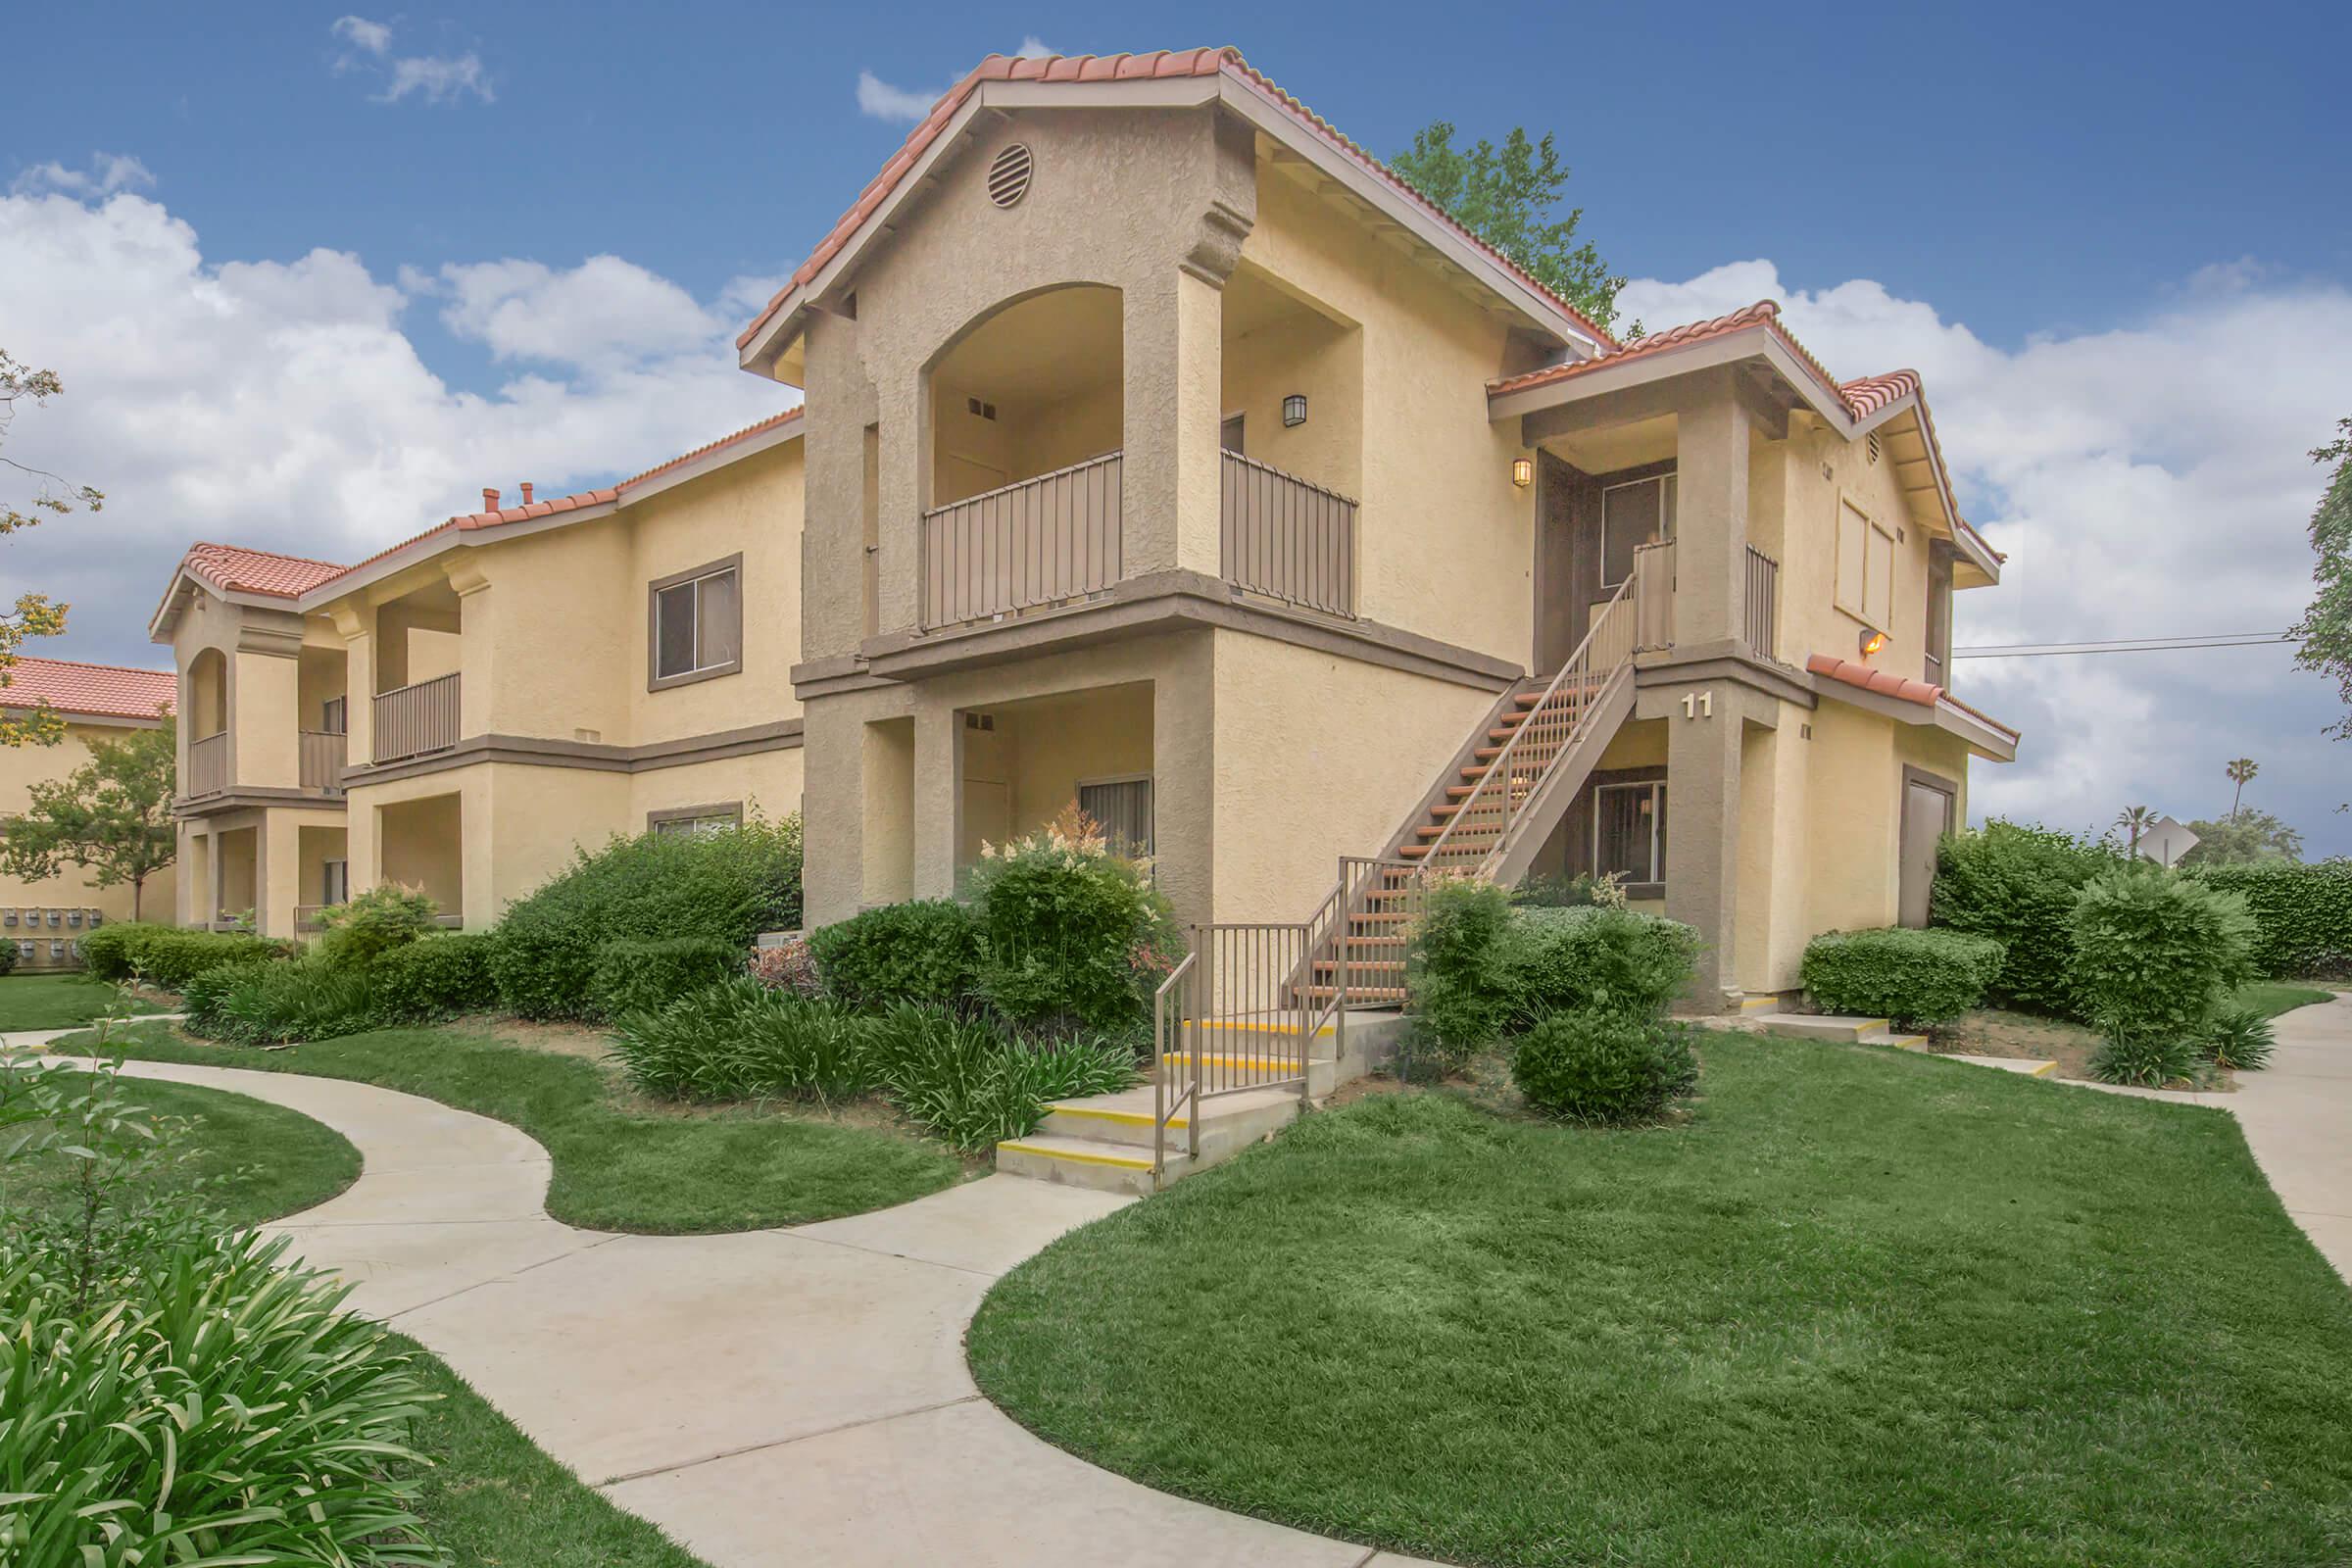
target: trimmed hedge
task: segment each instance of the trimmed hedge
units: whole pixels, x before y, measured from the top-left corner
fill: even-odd
[[[2000,973],[2005,954],[1993,939],[1948,930],[1917,930],[1900,927],[1822,934],[1809,943],[1802,958],[1801,979],[1817,1004],[1827,1012],[1887,1017],[1912,1026],[1945,1024],[1978,1005],[1990,982]]]
[[[1939,846],[1937,873],[1932,889],[1931,924],[1991,939],[2003,948],[2003,966],[1988,988],[1989,999],[2002,1005],[2062,1018],[2082,1016],[2068,974],[2073,956],[2072,923],[2078,895],[2093,877],[2127,863],[2124,854],[2114,846],[2043,828],[1995,819],[1982,830],[1949,835]]]
[[[2233,989],[2251,977],[2255,926],[2240,896],[2216,890],[2202,880],[2143,863],[2095,877],[2081,893],[2072,922],[2075,954],[2069,976],[2094,1026],[2118,1047],[2204,1043],[2216,1010]]]
[[[447,932],[428,935],[383,953],[368,969],[368,978],[376,1016],[383,1022],[405,1022],[446,1017],[493,1008],[499,1000],[488,962],[495,936],[481,933]]]
[[[542,1019],[598,1016],[595,969],[603,944],[621,938],[701,937],[724,942],[738,953],[748,953],[759,932],[799,928],[802,906],[801,819],[795,814],[773,822],[754,818],[738,829],[706,835],[652,834],[612,841],[593,855],[582,851],[567,869],[509,908],[496,933],[490,964],[504,1005],[523,1018]]]
[[[183,929],[150,922],[124,922],[103,926],[81,939],[85,969],[92,977],[117,983],[131,978],[135,970],[154,985],[179,991],[197,975],[222,964],[290,957],[295,950],[292,943],[241,934]]]
[[[2309,864],[2279,860],[2195,867],[2189,874],[2211,887],[2243,897],[2257,929],[2252,958],[2260,973],[2273,978],[2352,978],[2352,859],[2339,858]]]
[[[1604,906],[1524,907],[1514,912],[1506,940],[1506,965],[1514,992],[1512,1021],[1525,1026],[1560,1012],[1595,1011],[1639,1020],[1659,1017],[1690,978],[1699,944],[1695,928],[1660,916]]]
[[[746,950],[717,937],[685,936],[664,938],[619,938],[601,945],[592,981],[598,1007],[604,1017],[618,1018],[631,1013],[659,1010],[681,997],[726,981],[742,972]]]
[[[969,911],[954,901],[934,898],[881,906],[808,933],[807,939],[826,994],[854,1006],[880,1007],[899,1002],[948,1005],[963,1004],[974,989],[978,958],[977,936]]]
[[[1517,1043],[1512,1059],[1512,1079],[1530,1105],[1549,1115],[1591,1125],[1623,1125],[1654,1120],[1672,1101],[1690,1095],[1698,1079],[1698,1062],[1682,1028],[1612,1011],[1558,1012],[1535,1024]]]

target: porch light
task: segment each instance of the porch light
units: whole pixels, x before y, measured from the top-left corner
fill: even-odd
[[[1861,658],[1868,659],[1875,656],[1886,646],[1889,640],[1887,634],[1882,631],[1865,629],[1861,635],[1859,645]]]
[[[1302,394],[1291,394],[1284,398],[1282,406],[1282,420],[1285,427],[1296,427],[1304,423],[1307,416],[1307,398]]]
[[[1511,481],[1515,487],[1524,488],[1532,485],[1534,477],[1534,466],[1531,458],[1520,458],[1514,460],[1511,466]]]

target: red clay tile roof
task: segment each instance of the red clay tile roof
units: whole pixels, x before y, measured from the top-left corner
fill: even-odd
[[[0,707],[17,708],[48,707],[64,713],[150,719],[174,706],[176,681],[173,671],[136,668],[20,656],[4,674],[7,684],[0,688]]]
[[[1940,705],[1954,708],[2017,741],[2021,732],[1953,698],[1941,686],[1901,676],[1835,656],[1816,654],[1809,656],[1806,666],[1809,672],[1861,689],[1932,709]]]
[[[181,566],[220,590],[291,599],[347,569],[337,564],[217,543],[199,542],[188,549]]]
[[[1941,697],[1942,704],[1959,710],[2011,738],[2013,742],[2023,737],[2021,731],[1959,700],[1946,692]]]
[[[1866,417],[1880,409],[1921,390],[1921,379],[1915,370],[1899,369],[1894,371],[1843,383],[1839,390],[1846,405],[1859,417]]]
[[[814,277],[844,247],[891,194],[983,82],[994,81],[1096,82],[1139,79],[1203,77],[1226,74],[1258,89],[1300,125],[1338,149],[1434,217],[1590,332],[1604,349],[1616,347],[1616,339],[1567,300],[1540,282],[1431,201],[1377,158],[1245,61],[1237,47],[1227,47],[1094,56],[1010,57],[992,53],[935,104],[809,256],[736,340],[739,349],[747,346],[794,291]]]
[[[1551,367],[1489,383],[1490,396],[1556,383],[1587,372],[1760,325],[1782,343],[1833,397],[1837,398],[1856,419],[1920,387],[1916,371],[1900,370],[1841,385],[1780,322],[1778,302],[1766,299],[1718,318],[1681,325],[1603,352],[1588,360]],[[1888,390],[1907,381],[1901,390]]]

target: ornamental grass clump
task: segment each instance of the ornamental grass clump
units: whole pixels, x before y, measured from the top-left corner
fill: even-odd
[[[2204,1046],[2204,1055],[2217,1067],[2233,1070],[2259,1070],[2267,1065],[2277,1041],[2271,1019],[2258,1009],[2242,1006],[2225,1006],[2216,1013]]]
[[[660,1098],[707,1102],[770,1099],[838,1102],[873,1091],[879,1083],[871,1064],[864,1020],[842,1004],[771,991],[746,975],[689,993],[662,1008],[628,1013],[615,1028],[615,1053],[635,1086]]]
[[[896,1108],[960,1152],[975,1153],[1036,1130],[1053,1101],[1116,1092],[1133,1084],[1137,1075],[1133,1051],[1116,1041],[1085,1036],[1052,1040],[1021,1040],[982,1020],[959,1017],[945,1009],[906,1004],[871,1021],[869,1039],[878,1077]]]

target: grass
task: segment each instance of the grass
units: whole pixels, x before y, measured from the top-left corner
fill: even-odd
[[[2285,982],[2257,981],[2240,988],[2232,1000],[2235,1004],[2255,1008],[2268,1018],[2302,1006],[2330,1001],[2335,993],[2308,985]]]
[[[1380,1095],[1304,1120],[1269,1145],[1063,1239],[996,1286],[967,1338],[973,1373],[992,1398],[1046,1439],[1152,1487],[1368,1544],[1467,1563],[2178,1565],[2340,1563],[2352,1552],[2352,1297],[2279,1207],[2228,1114],[2073,1090],[1896,1052],[1716,1034],[1702,1039],[1702,1097],[1687,1123],[1640,1132],[1591,1132],[1489,1113],[1453,1094]]]
[[[593,1061],[503,1043],[461,1027],[389,1029],[267,1051],[193,1042],[160,1021],[120,1030],[114,1044],[133,1058],[294,1072],[365,1082],[416,1095],[510,1123],[536,1139],[552,1156],[553,1174],[546,1206],[552,1217],[584,1228],[650,1234],[715,1233],[809,1222],[896,1204],[955,1184],[962,1166],[943,1149],[895,1131],[838,1124],[815,1116],[748,1106],[696,1115],[638,1111],[617,1102],[605,1069]]]
[[[0,1033],[71,1028],[93,1022],[114,1004],[116,992],[113,986],[78,973],[15,974],[0,978]],[[131,1010],[148,1014],[160,1010],[154,1004],[134,1000]]]
[[[175,1184],[201,1178],[209,1200],[235,1226],[249,1226],[303,1210],[333,1198],[358,1178],[363,1164],[358,1151],[340,1134],[298,1112],[225,1091],[125,1078],[122,1086],[124,1096],[157,1114],[195,1120],[188,1159],[160,1178]],[[0,1208],[69,1206],[73,1160],[51,1153],[0,1164]]]

